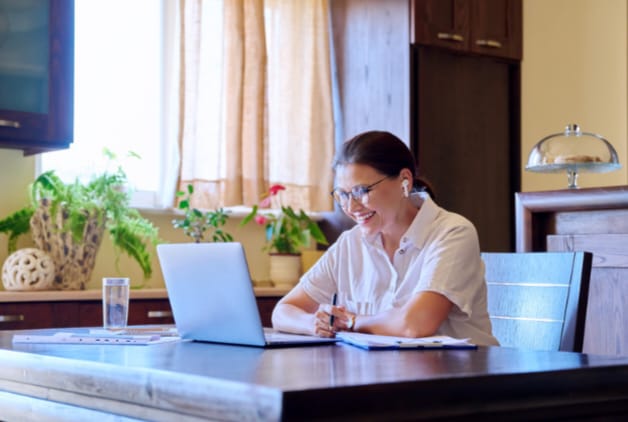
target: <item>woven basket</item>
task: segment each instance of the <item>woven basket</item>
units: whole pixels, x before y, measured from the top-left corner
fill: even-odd
[[[94,265],[96,256],[104,234],[104,224],[99,224],[97,218],[93,217],[88,218],[81,241],[75,242],[70,232],[63,229],[68,220],[67,212],[59,208],[55,216],[51,216],[49,202],[45,198],[30,220],[31,230],[34,241],[38,248],[44,251],[51,256],[55,264],[54,288],[61,290],[83,290],[89,282]]]

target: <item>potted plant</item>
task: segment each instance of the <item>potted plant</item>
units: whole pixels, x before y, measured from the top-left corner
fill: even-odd
[[[124,189],[128,178],[119,165],[114,171],[108,171],[93,177],[88,183],[82,183],[77,180],[72,183],[65,183],[52,170],[42,173],[30,186],[30,204],[0,221],[0,231],[9,234],[9,252],[15,252],[19,235],[31,232],[36,246],[51,256],[55,265],[55,275],[54,286],[59,289],[84,289],[90,278],[96,255],[104,233],[108,232],[117,255],[124,252],[137,262],[141,268],[146,279],[152,275],[151,257],[148,247],[158,241],[158,229],[148,220],[142,217],[136,209],[130,208],[130,193]],[[113,153],[106,149],[105,154],[111,163],[116,157]]]
[[[221,228],[225,225],[228,219],[228,213],[221,208],[214,211],[209,211],[203,212],[191,206],[191,198],[194,192],[194,188],[192,184],[187,184],[187,192],[179,191],[175,195],[181,199],[177,207],[184,212],[184,217],[179,219],[172,219],[173,227],[183,229],[185,234],[193,239],[196,244],[202,242],[207,238],[214,242],[229,242],[233,240],[232,236]],[[211,229],[211,237],[205,233]]]
[[[286,206],[281,203],[280,192],[286,189],[283,185],[277,184],[270,187],[269,192],[264,195],[259,205],[254,205],[250,213],[242,220],[241,225],[246,225],[252,220],[265,227],[266,240],[265,251],[269,252],[271,259],[270,266],[271,280],[276,284],[286,284],[291,285],[297,282],[301,272],[301,261],[300,257],[302,249],[311,245],[312,241],[324,245],[328,244],[326,237],[316,222],[302,210],[296,212],[290,205]],[[279,209],[274,212],[270,210],[260,214],[260,209],[269,209],[273,198],[278,199]]]

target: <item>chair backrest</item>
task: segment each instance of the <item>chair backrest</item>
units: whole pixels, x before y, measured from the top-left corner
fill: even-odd
[[[485,264],[488,293],[488,309],[492,324],[494,334],[502,346],[542,350],[582,351],[592,257],[591,252],[541,252],[511,253],[483,252],[482,257]]]

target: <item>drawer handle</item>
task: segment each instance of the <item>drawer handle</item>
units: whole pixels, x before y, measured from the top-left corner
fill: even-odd
[[[442,33],[439,32],[436,37],[441,40],[451,41],[456,42],[464,42],[464,37],[458,34]]]
[[[489,39],[487,40],[481,39],[476,41],[476,45],[485,47],[494,48],[502,48],[502,44],[498,41]]]
[[[165,318],[172,317],[172,312],[170,311],[148,311],[147,315],[149,319],[150,318]]]
[[[3,127],[11,127],[16,128],[16,129],[21,127],[21,125],[18,121],[6,120],[0,119],[0,126]]]
[[[0,322],[7,322],[24,321],[24,315],[0,315]]]

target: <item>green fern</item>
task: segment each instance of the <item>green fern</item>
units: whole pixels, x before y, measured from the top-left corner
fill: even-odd
[[[158,242],[158,230],[151,222],[143,218],[137,210],[130,208],[130,193],[124,189],[128,181],[125,173],[121,167],[117,166],[114,171],[107,171],[93,178],[86,184],[76,181],[72,183],[64,183],[53,170],[42,173],[30,186],[30,205],[0,221],[0,231],[9,234],[9,252],[15,251],[18,236],[30,232],[30,220],[36,209],[43,203],[48,205],[51,218],[55,218],[60,211],[64,213],[64,226],[60,229],[71,234],[75,242],[80,242],[85,232],[85,227],[90,218],[96,218],[98,224],[103,225],[109,233],[117,253],[124,252],[136,261],[142,269],[145,279],[152,275],[151,261],[147,246]],[[116,157],[111,151],[105,149],[104,154],[113,162]],[[137,154],[129,154],[137,158]]]
[[[20,235],[30,232],[30,220],[34,212],[34,208],[28,207],[17,211],[0,221],[0,232],[8,234],[8,252],[11,253],[16,251],[17,247],[17,241]]]

